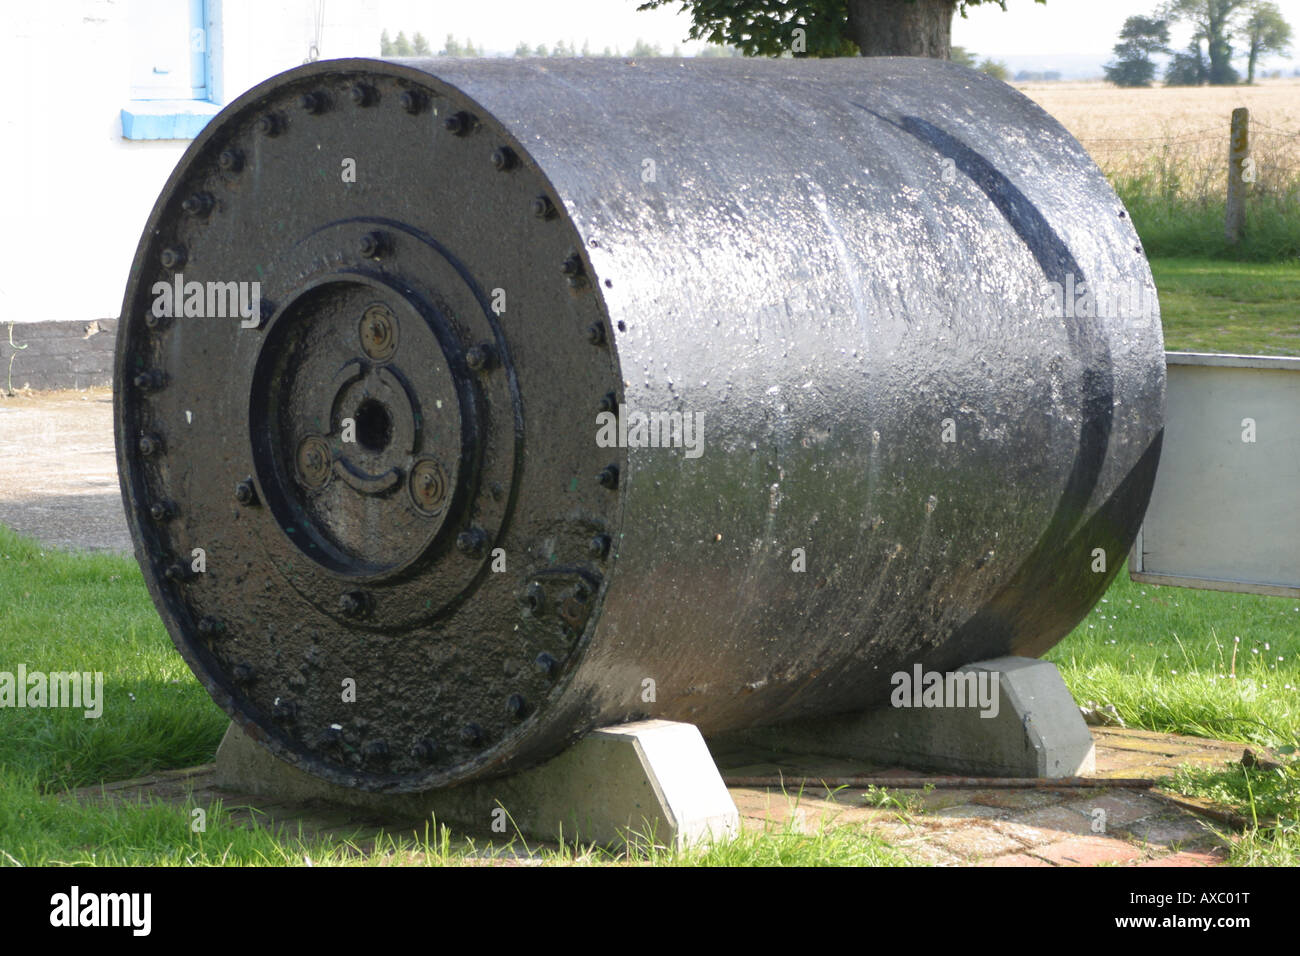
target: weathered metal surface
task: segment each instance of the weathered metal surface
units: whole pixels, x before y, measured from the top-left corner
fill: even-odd
[[[892,672],[1046,650],[1086,613],[1118,570],[1147,503],[1161,437],[1165,364],[1156,310],[1132,318],[1052,317],[1044,283],[1153,286],[1136,235],[1101,173],[1060,125],[1007,86],[946,63],[922,61],[500,61],[321,61],[275,77],[235,101],[196,139],[166,185],[141,239],[119,330],[116,419],[122,489],[146,582],[177,646],[221,706],[286,760],[337,783],[374,790],[418,790],[534,764],[594,726],[647,716],[693,721],[707,732],[887,702]],[[161,284],[260,281],[260,319],[151,315]],[[620,406],[630,413],[677,413],[700,428],[669,447],[603,447],[596,414]]]

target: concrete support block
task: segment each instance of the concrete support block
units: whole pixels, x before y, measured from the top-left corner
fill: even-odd
[[[845,757],[894,766],[967,775],[1046,778],[1088,775],[1095,772],[1095,748],[1089,730],[1054,664],[1032,658],[1008,657],[968,664],[954,673],[985,673],[989,688],[996,674],[998,706],[982,716],[979,706],[910,706],[831,716],[729,733],[710,740],[716,745],[747,744],[784,752]]]
[[[414,820],[433,814],[439,822],[510,837],[517,832],[531,838],[612,845],[628,842],[681,848],[733,836],[739,829],[739,814],[697,728],[692,724],[651,720],[599,729],[549,762],[516,775],[416,794],[376,794],[324,782],[277,759],[232,723],[217,753],[216,786],[274,798],[278,802],[318,801],[355,808],[396,820]]]

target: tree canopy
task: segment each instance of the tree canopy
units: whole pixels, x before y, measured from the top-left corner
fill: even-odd
[[[1006,0],[646,0],[637,9],[646,10],[675,4],[692,18],[689,38],[737,48],[748,56],[778,56],[785,54],[816,57],[902,55],[950,58],[951,49],[951,22],[955,12],[965,16],[968,8],[991,2],[1006,10]]]

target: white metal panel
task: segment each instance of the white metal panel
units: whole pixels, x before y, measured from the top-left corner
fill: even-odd
[[[1300,358],[1286,358],[1171,352],[1167,354],[1168,376],[1166,430],[1152,498],[1129,562],[1132,579],[1150,583],[1300,597]]]

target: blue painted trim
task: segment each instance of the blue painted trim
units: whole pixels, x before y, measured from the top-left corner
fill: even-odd
[[[170,100],[144,101],[131,101],[128,107],[121,110],[122,136],[128,140],[160,140],[193,139],[221,109],[217,104],[204,101]]]

